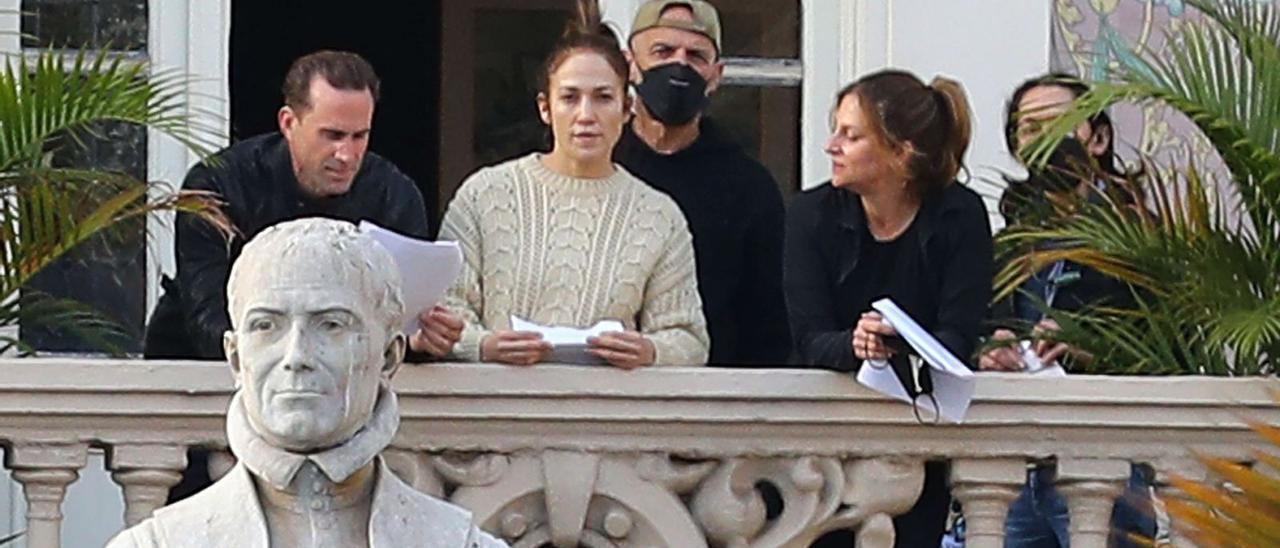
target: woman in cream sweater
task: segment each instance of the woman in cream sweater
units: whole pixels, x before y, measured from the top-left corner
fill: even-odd
[[[477,171],[464,182],[445,214],[440,238],[459,242],[464,255],[463,273],[448,295],[447,305],[467,322],[454,354],[465,360],[527,365],[546,360],[553,348],[535,333],[510,331],[511,315],[545,325],[587,327],[607,318],[621,321],[626,329],[590,339],[588,353],[615,366],[628,369],[653,365],[703,365],[710,345],[696,284],[694,255],[684,216],[672,200],[612,163],[611,155],[631,107],[625,91],[627,63],[612,32],[601,24],[594,0],[579,2],[579,16],[547,58],[536,103],[542,120],[551,127],[554,143],[550,153],[536,153]]]

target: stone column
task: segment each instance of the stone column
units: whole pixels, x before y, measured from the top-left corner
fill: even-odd
[[[33,443],[29,444],[16,444],[7,454],[6,464],[12,471],[13,478],[22,484],[27,505],[27,538],[26,543],[29,548],[61,548],[60,529],[62,518],[61,505],[66,493],[66,487],[78,478],[79,470],[87,464],[88,446],[83,443]]]
[[[1111,516],[1115,498],[1122,490],[1130,475],[1131,464],[1127,461],[1115,459],[1061,459],[1058,464],[1057,490],[1066,498],[1070,513],[1070,543],[1073,548],[1106,548],[1110,531]]]
[[[154,511],[164,505],[168,497],[170,489],[180,481],[182,472],[187,467],[186,447],[177,445],[134,444],[119,444],[113,447],[108,465],[114,479],[123,489],[125,505],[125,526],[130,527],[151,516]]]
[[[966,546],[973,548],[1003,548],[1005,521],[1010,504],[1018,495],[1026,480],[1027,466],[1025,459],[957,459],[952,462],[951,475],[952,494],[962,503],[966,525]]]

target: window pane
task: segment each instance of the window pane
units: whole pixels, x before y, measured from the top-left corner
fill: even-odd
[[[799,130],[800,90],[796,87],[751,87],[729,86],[720,88],[713,96],[709,115],[743,146],[747,154],[757,159],[768,168],[779,185],[784,197],[788,198],[799,189]]]
[[[723,50],[722,56],[735,57],[800,58],[800,0],[736,0],[732,2],[721,2],[716,5],[721,15]]]
[[[485,9],[476,11],[474,36],[484,38],[475,41],[475,99],[473,112],[475,139],[473,146],[476,167],[492,164],[536,150],[549,148],[549,133],[537,114],[535,103],[538,74],[545,57],[561,34],[570,13],[567,1],[563,9]],[[502,37],[498,41],[487,37]]]
[[[107,48],[118,51],[145,51],[148,28],[147,0],[23,0],[21,5],[22,17],[23,46],[37,48]]]
[[[31,302],[37,293],[74,300],[87,305],[123,327],[126,337],[109,340],[125,352],[140,352],[145,313],[146,263],[145,218],[139,217],[134,221],[84,243],[45,269],[31,281],[22,294],[23,302]],[[146,131],[141,127],[119,122],[102,123],[89,136],[81,135],[81,144],[76,145],[73,140],[63,140],[64,146],[54,151],[53,164],[59,167],[95,168],[125,173],[140,179],[145,176],[146,158]],[[19,335],[21,340],[32,347],[43,351],[88,352],[102,351],[100,346],[74,333],[43,328],[23,317]]]

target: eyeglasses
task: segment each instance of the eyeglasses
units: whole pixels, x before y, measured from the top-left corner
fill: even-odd
[[[910,397],[914,416],[920,424],[937,424],[940,419],[939,404],[933,392],[933,385],[929,368],[922,358],[913,352],[907,343],[900,337],[883,337],[884,344],[893,352],[888,360],[866,360],[865,364],[878,369],[890,367]],[[932,404],[922,413],[922,409],[924,403]]]

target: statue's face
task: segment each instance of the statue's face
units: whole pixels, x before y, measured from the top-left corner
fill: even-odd
[[[401,358],[395,345],[404,343],[398,333],[391,335],[370,306],[375,301],[365,289],[367,284],[333,265],[273,265],[252,268],[241,285],[247,293],[231,313],[240,315],[232,321],[236,328],[226,336],[226,353],[236,376],[250,424],[271,444],[297,453],[336,446],[353,436],[371,417],[382,377],[389,378]]]

